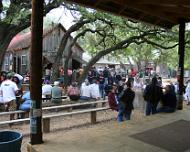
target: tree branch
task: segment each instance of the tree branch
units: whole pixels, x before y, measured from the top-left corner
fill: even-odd
[[[169,49],[170,49],[174,48],[180,44],[178,43],[175,44],[171,46],[166,47],[168,46],[164,46],[152,41],[148,40],[145,38],[143,38],[143,43],[147,42],[145,43],[150,44],[152,44],[150,45],[156,46],[162,49],[166,49],[164,50]]]
[[[102,57],[112,52],[113,51],[119,50],[123,48],[125,45],[125,48],[129,46],[132,42],[133,44],[135,40],[140,39],[141,39],[146,36],[154,34],[151,32],[146,32],[142,33],[142,34],[138,36],[134,36],[124,40],[109,48],[101,51],[96,54],[88,63],[83,72],[83,73],[79,79],[79,83],[80,85],[85,78],[87,74],[87,73],[91,66],[92,66]]]

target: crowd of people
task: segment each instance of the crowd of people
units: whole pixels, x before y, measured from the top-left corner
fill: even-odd
[[[163,87],[162,84],[161,79],[156,77],[153,77],[150,83],[144,86],[143,93],[144,100],[146,105],[145,108],[145,115],[147,116],[153,114],[159,113],[160,112],[164,112],[168,113],[175,112],[177,107],[177,99],[175,90],[175,86],[171,83]],[[119,122],[123,121],[124,116],[126,120],[130,120],[131,113],[134,108],[133,104],[135,96],[135,91],[133,90],[134,86],[134,81],[129,80],[125,83],[123,87],[117,85],[113,85],[111,90],[109,94],[108,95],[108,100],[110,108],[118,112],[117,120]]]
[[[77,81],[73,81],[70,86],[66,90],[66,94],[69,96],[70,100],[76,101],[79,100],[86,101],[93,100],[103,100],[108,99],[108,101],[110,108],[118,112],[117,120],[120,122],[124,120],[130,120],[132,111],[134,108],[134,102],[136,91],[136,89],[143,91],[143,97],[146,102],[145,115],[155,114],[159,112],[173,112],[176,110],[177,102],[176,94],[177,86],[171,83],[163,87],[161,77],[154,76],[151,81],[142,81],[140,74],[133,69],[125,73],[106,67],[104,69],[98,70],[93,66],[89,71],[87,76],[85,80],[79,87]],[[29,111],[31,103],[30,94],[30,89],[22,91],[21,85],[23,81],[29,81],[29,77],[27,74],[24,78],[20,75],[15,73],[11,73],[1,72],[0,87],[0,103],[5,105],[5,111],[10,111],[19,110]],[[49,77],[45,79],[42,86],[42,98],[50,98],[53,103],[58,103],[62,102],[61,98],[63,94],[63,89],[60,85],[60,81],[56,81],[52,84],[50,84]],[[188,81],[185,97],[187,98],[188,105],[190,105],[190,81]],[[10,120],[14,119],[14,115],[10,115]],[[24,116],[20,115],[19,118]]]

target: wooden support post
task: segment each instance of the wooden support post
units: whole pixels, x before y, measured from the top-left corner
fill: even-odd
[[[48,133],[50,132],[50,118],[44,118],[43,121],[43,132]]]
[[[32,0],[32,6],[31,27],[31,39],[30,60],[30,95],[32,102],[30,118],[30,141],[32,145],[36,144],[40,144],[43,143],[42,136],[42,56],[43,28],[43,24],[44,4],[44,0]]]
[[[178,82],[179,86],[178,95],[178,110],[182,110],[183,108],[183,98],[184,82],[184,62],[185,46],[185,22],[183,21],[181,21],[179,27],[179,46],[178,50],[179,58],[178,75]]]
[[[96,123],[96,111],[91,111],[91,123],[94,124]]]

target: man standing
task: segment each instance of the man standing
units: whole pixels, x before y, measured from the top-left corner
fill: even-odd
[[[126,84],[126,88],[121,94],[123,95],[120,95],[119,104],[118,122],[122,122],[123,120],[123,116],[127,119],[125,120],[130,120],[130,118],[133,108],[134,110],[133,103],[135,97],[135,93],[131,88],[132,86],[130,81],[129,80]]]
[[[6,80],[2,82],[1,87],[3,99],[3,101],[5,105],[6,110],[9,111],[15,111],[16,109],[16,94],[19,89],[18,88],[16,84],[17,83],[15,83],[11,80],[12,76],[11,74],[7,74]],[[13,120],[14,118],[14,114],[11,114],[10,116],[10,120]]]

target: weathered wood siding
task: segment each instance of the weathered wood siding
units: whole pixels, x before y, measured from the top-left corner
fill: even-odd
[[[14,45],[14,48],[9,48],[6,54],[4,62],[3,70],[11,70],[10,68],[12,64],[13,69],[12,70],[16,72],[21,74],[25,74],[29,69],[29,65],[30,61],[29,57],[30,45],[30,38],[32,37],[27,37],[27,40],[22,41],[17,44]],[[44,30],[43,39],[43,55],[49,62],[54,63],[55,57],[56,55],[60,44],[65,32],[64,28],[60,24],[50,29],[46,29]],[[82,48],[77,44],[76,46],[75,44],[72,50],[73,52],[73,58],[78,58],[82,60],[82,56],[83,52]],[[60,62],[60,66],[64,66],[64,59],[67,57],[68,53],[68,46],[71,42],[72,41],[72,37],[70,37],[68,42],[66,46],[65,52],[63,53],[63,57],[61,61]],[[70,68],[72,68],[72,58],[69,63]],[[14,60],[13,62],[13,59],[10,59],[10,53],[12,53]],[[22,62],[26,59],[27,59],[27,63],[25,64]],[[15,64],[17,65],[13,65],[13,63]],[[20,59],[20,63],[19,61]]]

